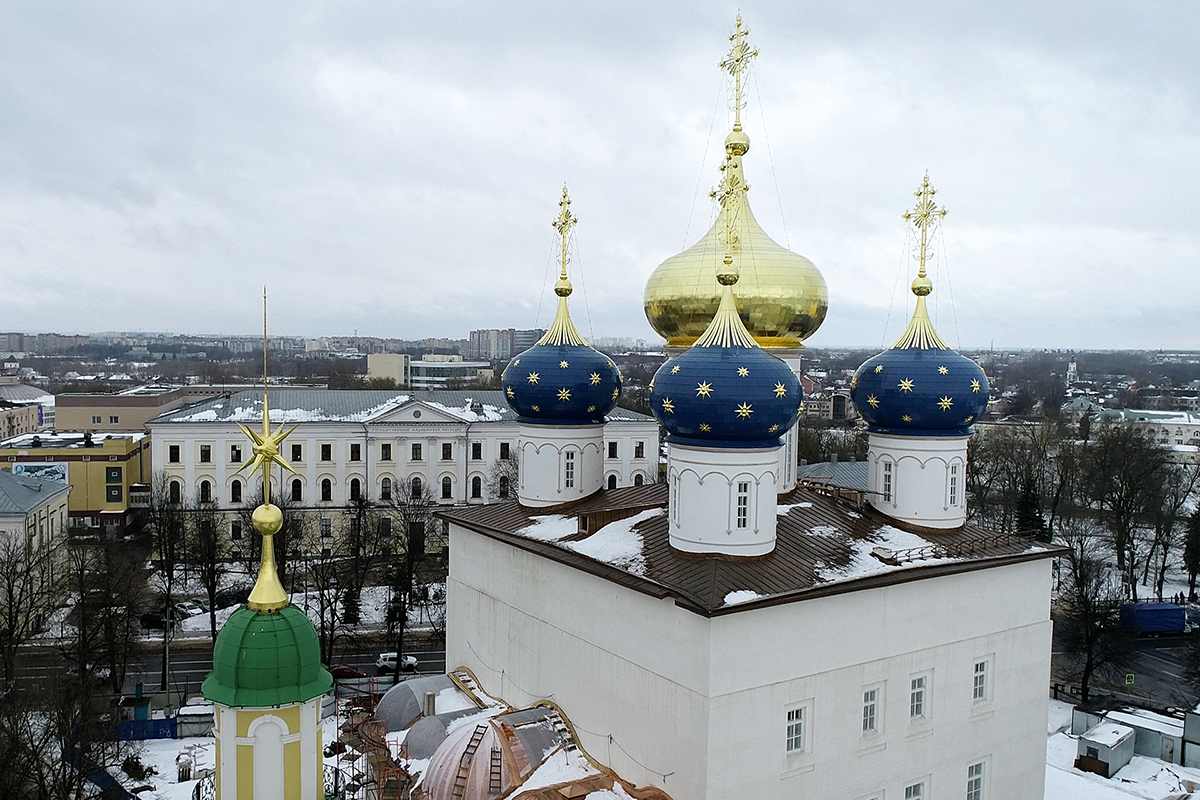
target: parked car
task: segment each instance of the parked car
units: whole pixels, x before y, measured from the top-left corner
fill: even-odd
[[[382,671],[392,672],[396,669],[397,654],[395,651],[380,653],[375,665]],[[404,671],[411,671],[416,669],[418,663],[416,657],[408,654],[401,656],[400,663],[400,668]]]
[[[329,671],[334,679],[351,679],[367,677],[367,672],[349,665],[343,664],[340,664],[329,667]]]
[[[191,601],[184,601],[175,603],[174,608],[179,617],[184,619],[206,613],[204,609],[196,603]]]
[[[141,615],[140,621],[143,628],[149,630],[165,630],[166,626],[166,615],[161,611],[150,611]]]
[[[88,675],[93,683],[98,684],[102,684],[108,681],[111,675],[111,671],[107,668],[93,665],[88,670]],[[70,665],[64,671],[64,675],[73,679],[78,677],[80,673],[78,665]]]

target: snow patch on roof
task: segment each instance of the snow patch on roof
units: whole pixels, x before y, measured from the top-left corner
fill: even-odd
[[[723,600],[723,606],[729,606],[749,602],[765,596],[751,590],[735,590],[726,594]]]
[[[654,508],[624,519],[612,522],[585,539],[574,542],[563,542],[564,546],[591,558],[607,563],[642,577],[646,574],[646,565],[643,553],[643,539],[641,533],[633,530],[634,527],[644,521],[665,513],[665,508]]]
[[[870,539],[852,539],[849,543],[851,551],[850,561],[845,566],[831,567],[819,561],[813,565],[817,583],[825,583],[850,580],[906,568],[914,564],[922,566],[943,563],[950,563],[960,559],[939,556],[937,546],[921,537],[885,524],[874,531]],[[880,556],[909,550],[903,565],[890,564],[882,560]]]
[[[798,508],[811,508],[813,504],[810,502],[798,502],[800,503],[788,504],[781,504],[777,505],[777,515],[784,515],[788,513],[793,509]]]
[[[575,517],[559,515],[547,515],[533,518],[533,524],[525,527],[520,532],[523,536],[540,541],[556,541],[578,533],[578,523]]]
[[[569,752],[560,748],[549,756],[519,787],[519,793],[583,779],[593,775],[599,774],[582,755],[579,751]]]

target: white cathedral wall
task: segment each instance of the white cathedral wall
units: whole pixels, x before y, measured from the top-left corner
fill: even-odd
[[[452,523],[447,618],[447,666],[468,665],[489,691],[520,707],[545,698],[558,702],[575,725],[585,750],[630,781],[661,786],[677,800],[704,797],[709,668],[708,619],[676,607],[673,600],[654,598],[462,528]]]
[[[1045,731],[1051,631],[1049,618],[1050,564],[1049,559],[865,590],[714,618],[707,800],[748,797],[770,798],[904,796],[904,787],[924,779],[927,799],[948,800],[964,797],[967,767],[984,760],[989,797],[1040,798],[1043,791]],[[805,753],[786,753],[787,710],[804,705],[807,727]],[[909,720],[910,679],[917,674],[927,674],[929,713],[925,720]],[[879,732],[863,735],[862,726],[863,694],[872,687],[880,691]],[[974,664],[987,660],[990,699],[978,702],[971,699]]]
[[[891,517],[924,527],[944,529],[961,527],[966,517],[966,464],[968,436],[938,437],[894,436],[871,432],[869,436],[868,467],[868,499],[872,506]],[[887,496],[885,481],[885,464],[891,464],[891,497]],[[951,489],[952,469],[956,470],[953,476],[954,485]]]
[[[547,698],[557,701],[575,724],[586,749],[629,781],[662,786],[677,800],[867,796],[878,788],[902,798],[904,786],[924,778],[930,800],[949,800],[964,796],[967,766],[985,760],[990,797],[1041,797],[1044,768],[1044,728],[1049,675],[1049,560],[993,568],[706,618],[655,598],[453,525],[448,593],[447,663],[470,667],[490,691],[519,706]],[[786,711],[798,704],[806,705],[811,739],[806,754],[785,755]],[[924,672],[930,680],[929,720],[913,723],[908,719],[909,679]],[[862,736],[862,690],[872,685],[882,690],[879,734]],[[971,698],[974,662],[988,659],[991,699],[977,704]]]

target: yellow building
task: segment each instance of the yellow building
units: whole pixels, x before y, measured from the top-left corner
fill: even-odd
[[[122,532],[131,525],[130,489],[133,484],[148,482],[151,474],[149,437],[142,433],[106,434],[64,433],[58,434],[41,433],[18,436],[0,442],[0,469],[37,478],[47,478],[71,484],[68,505],[69,527],[79,532],[103,530],[110,533]]]

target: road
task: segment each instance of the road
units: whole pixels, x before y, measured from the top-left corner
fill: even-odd
[[[212,668],[212,642],[202,639],[182,642],[173,648],[170,655],[170,689],[186,695],[195,694]],[[23,648],[18,658],[16,670],[18,681],[27,685],[49,682],[61,676],[68,664],[57,648]],[[156,691],[160,685],[162,664],[161,645],[154,652],[147,652],[127,671],[124,689],[127,694],[133,693],[137,683],[142,682],[147,691]],[[375,662],[381,649],[373,646],[360,646],[352,650],[336,650],[334,663],[349,665],[364,670],[370,675],[376,675]],[[416,656],[421,673],[439,673],[445,671],[445,651],[436,645],[419,644],[406,649],[406,653]]]
[[[1115,680],[1094,679],[1093,692],[1135,699],[1154,707],[1193,707],[1195,694],[1183,679],[1186,653],[1193,640],[1191,636],[1171,636],[1158,638],[1140,638],[1135,640],[1135,652],[1132,665],[1125,671],[1125,675]],[[1055,680],[1067,681],[1071,671],[1071,660],[1063,653],[1056,635],[1052,660],[1052,674]]]

